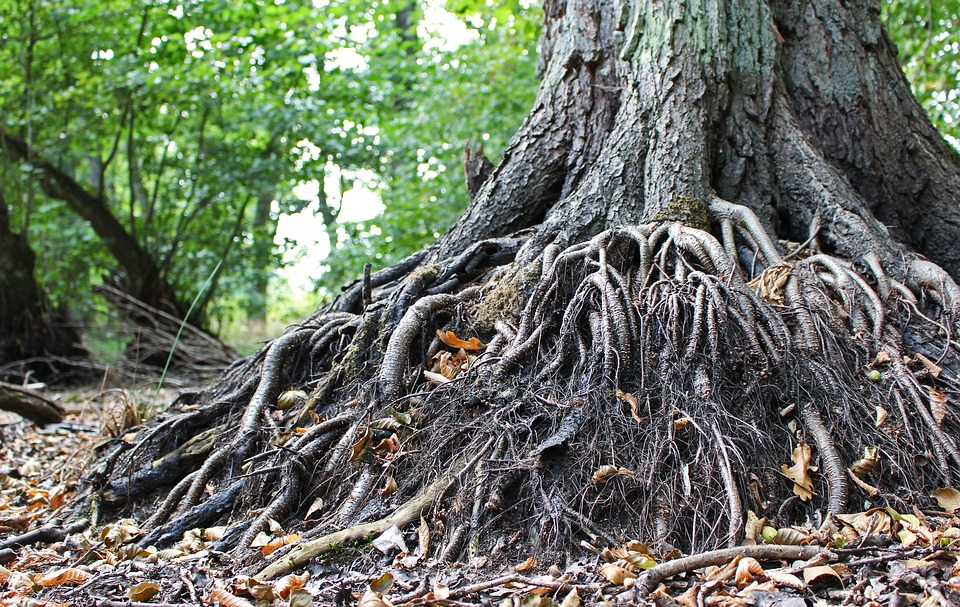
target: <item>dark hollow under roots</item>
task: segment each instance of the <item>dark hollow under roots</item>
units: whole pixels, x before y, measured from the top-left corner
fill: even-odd
[[[424,265],[425,252],[353,285],[338,301],[234,367],[210,390],[183,398],[130,441],[111,444],[91,477],[102,513],[151,513],[141,545],[172,543],[188,528],[226,521],[231,527],[216,547],[258,570],[265,564],[249,544],[272,520],[308,539],[388,516],[430,486],[436,489],[423,513],[433,535],[429,557],[450,561],[499,552],[515,540],[561,562],[587,545],[598,548],[632,539],[688,551],[739,544],[749,510],[782,526],[879,505],[901,509],[927,505],[929,490],[952,483],[960,471],[956,340],[958,288],[945,272],[926,262],[909,262],[894,280],[874,257],[851,261],[823,254],[810,243],[789,253],[772,241],[749,210],[715,199],[708,207],[719,237],[678,223],[621,227],[569,247],[548,246],[531,267],[511,263],[524,238],[506,238],[479,243],[455,258]],[[456,358],[466,368],[450,381],[424,374],[439,351],[457,352],[437,339],[437,329],[490,342],[480,355]],[[780,472],[801,442],[813,452],[813,498],[797,499],[793,481]],[[867,447],[876,447],[880,464],[866,474],[859,460]]]

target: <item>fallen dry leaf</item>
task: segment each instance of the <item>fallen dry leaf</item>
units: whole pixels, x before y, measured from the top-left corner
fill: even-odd
[[[925,356],[919,353],[915,354],[915,360],[921,363],[928,372],[934,377],[938,377],[942,371],[942,368],[933,362]]]
[[[83,582],[92,575],[88,572],[77,568],[67,568],[63,569],[56,569],[48,573],[41,575],[34,579],[34,583],[42,587],[49,587],[53,586],[79,584]]]
[[[290,534],[275,538],[262,547],[261,551],[264,556],[268,556],[281,547],[287,545],[296,543],[301,540],[301,536],[294,534]]]
[[[826,565],[804,568],[803,573],[804,581],[808,584],[815,580],[826,577],[841,582],[842,580],[840,575],[832,566]]]
[[[289,607],[313,607],[314,604],[313,595],[305,589],[299,588],[291,590],[289,601]]]
[[[735,581],[741,588],[746,586],[754,580],[755,578],[764,574],[764,570],[760,563],[755,558],[749,557],[744,557],[739,561],[735,575]]]
[[[600,567],[600,572],[607,580],[616,585],[624,585],[625,581],[629,579],[637,579],[637,574],[615,563],[606,563]]]
[[[602,465],[592,474],[592,481],[597,484],[601,484],[613,477],[618,475],[635,476],[634,472],[623,467],[619,467],[611,465]]]
[[[561,603],[559,607],[580,607],[582,600],[576,588],[573,588],[565,597]]]
[[[240,597],[235,596],[225,589],[220,587],[215,587],[210,590],[210,594],[224,607],[254,607],[252,603]]]
[[[945,511],[952,515],[960,508],[960,491],[953,488],[941,488],[931,492],[931,497],[937,500],[939,506]]]
[[[523,562],[519,564],[514,567],[515,571],[520,572],[529,570],[537,567],[537,561],[535,556],[531,556]]]
[[[865,446],[863,456],[854,462],[850,467],[849,471],[859,479],[863,479],[876,468],[880,461],[878,453],[878,448],[875,446]]]
[[[945,393],[939,390],[930,387],[928,393],[930,400],[930,406],[931,412],[938,425],[942,425],[944,419],[947,413],[947,397]]]
[[[878,405],[876,408],[876,412],[875,427],[880,428],[887,419],[889,415],[886,409]]]
[[[804,501],[809,500],[813,498],[813,482],[809,475],[809,471],[817,471],[816,467],[810,466],[810,462],[812,458],[812,451],[809,445],[802,441],[794,450],[792,454],[794,465],[789,467],[784,463],[781,467],[781,473],[794,481],[794,493]]]
[[[133,586],[128,590],[127,595],[132,601],[139,602],[145,602],[160,592],[160,586],[157,582],[151,581],[144,581]]]
[[[272,591],[275,596],[285,600],[294,589],[302,588],[309,578],[309,571],[301,575],[290,574],[283,577],[273,583]]]

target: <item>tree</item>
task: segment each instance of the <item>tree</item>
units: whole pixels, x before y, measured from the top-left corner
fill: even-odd
[[[588,3],[571,0],[546,3],[540,87],[534,107],[464,214],[436,244],[350,285],[337,300],[229,371],[215,386],[174,406],[133,441],[113,445],[90,480],[101,490],[104,508],[148,505],[148,494],[162,499],[144,526],[152,530],[140,545],[169,543],[186,529],[224,518],[231,527],[218,545],[269,578],[343,542],[424,517],[435,534],[432,551],[447,560],[501,549],[515,535],[549,562],[572,552],[581,533],[598,545],[637,537],[662,549],[695,550],[741,542],[748,511],[784,524],[878,504],[900,509],[925,504],[927,490],[956,481],[960,468],[956,391],[960,258],[960,166],[909,90],[875,3],[759,0],[702,4],[683,0]],[[319,536],[265,563],[248,546],[273,518],[289,529]]]
[[[54,308],[37,282],[34,275],[35,255],[22,233],[11,226],[7,203],[0,189],[0,295],[0,364],[5,366],[0,371],[0,377],[6,377],[11,370],[6,364],[25,360],[15,371],[32,371],[38,379],[46,380],[62,371],[61,367],[53,358],[85,358],[86,354],[80,346],[80,339],[75,327],[69,324],[65,311]]]

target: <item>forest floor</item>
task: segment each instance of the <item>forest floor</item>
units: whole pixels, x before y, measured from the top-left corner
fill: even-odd
[[[428,521],[353,545],[342,546],[315,560],[304,570],[264,583],[242,575],[210,548],[224,528],[193,529],[172,549],[160,550],[135,543],[140,531],[134,521],[116,521],[100,527],[65,529],[59,525],[82,496],[79,480],[101,445],[157,403],[171,403],[176,393],[88,389],[44,394],[65,408],[65,421],[42,428],[0,411],[0,607],[26,605],[131,607],[184,605],[265,606],[358,605],[362,607],[434,606],[572,607],[597,604],[654,604],[660,607],[797,607],[823,605],[950,607],[960,602],[960,491],[946,490],[937,498],[943,511],[902,513],[882,508],[846,516],[824,532],[812,526],[777,530],[761,521],[747,521],[760,545],[707,553],[691,560],[653,550],[638,541],[591,551],[572,546],[579,555],[564,563],[544,563],[518,546],[463,563],[439,563],[422,555],[430,554]],[[264,555],[284,544],[298,542],[277,524],[261,540]],[[28,542],[24,534],[36,531],[44,541]],[[638,600],[636,587],[654,589]]]

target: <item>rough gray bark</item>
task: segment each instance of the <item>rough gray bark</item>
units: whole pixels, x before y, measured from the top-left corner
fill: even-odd
[[[546,3],[543,81],[534,110],[513,139],[501,163],[456,226],[441,240],[440,255],[448,254],[462,243],[540,225],[535,252],[561,234],[565,243],[583,239],[609,227],[652,219],[678,196],[706,199],[712,193],[752,209],[780,238],[803,241],[815,216],[820,216],[824,244],[845,255],[873,249],[890,263],[904,250],[915,250],[960,277],[960,166],[913,97],[896,61],[896,51],[883,31],[875,2],[761,1],[727,3],[572,1]]]

